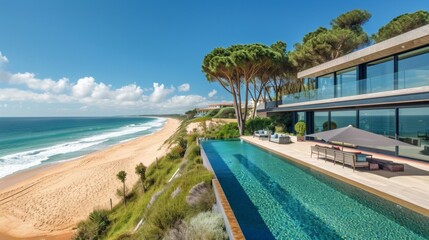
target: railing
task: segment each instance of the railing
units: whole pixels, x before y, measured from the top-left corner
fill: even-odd
[[[283,97],[283,104],[288,104],[297,103],[343,97],[360,95],[364,94],[381,92],[412,88],[425,86],[429,86],[429,66],[421,68],[402,71],[397,73],[397,85],[395,88],[395,73],[387,74],[369,78],[346,83],[338,83],[337,85],[321,86],[316,89],[307,90],[287,95]]]

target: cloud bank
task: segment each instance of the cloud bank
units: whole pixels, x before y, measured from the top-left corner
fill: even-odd
[[[143,88],[135,83],[122,86],[114,89],[112,85],[101,82],[90,76],[86,76],[74,81],[67,78],[63,78],[56,80],[48,78],[39,78],[33,73],[26,72],[22,73],[11,73],[0,68],[0,84],[7,86],[0,89],[0,101],[6,103],[18,102],[23,103],[27,102],[43,104],[54,104],[58,103],[62,104],[69,105],[77,111],[86,111],[90,108],[104,109],[107,115],[111,109],[129,110],[130,114],[167,113],[183,113],[188,110],[193,108],[206,106],[209,102],[208,98],[198,95],[185,95],[184,92],[188,92],[191,87],[189,83],[185,83],[178,86],[167,86],[163,83],[153,82],[151,87]],[[8,58],[0,53],[0,63],[8,63]],[[215,91],[212,96],[217,93]]]

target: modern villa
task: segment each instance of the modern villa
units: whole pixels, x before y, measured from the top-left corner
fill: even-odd
[[[417,147],[378,148],[374,150],[405,157],[429,162],[429,24],[416,29],[319,65],[299,72],[297,77],[304,80],[305,91],[292,94],[283,97],[282,102],[278,107],[268,108],[258,111],[268,115],[281,112],[291,114],[293,124],[299,121],[305,121],[308,134],[351,125],[362,129],[406,142]]]

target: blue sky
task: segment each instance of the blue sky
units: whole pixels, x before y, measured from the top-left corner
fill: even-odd
[[[204,56],[216,47],[226,47],[233,44],[256,43],[271,44],[278,40],[286,41],[289,50],[307,33],[321,26],[329,27],[330,20],[343,13],[355,9],[366,9],[373,15],[370,21],[363,26],[370,35],[397,15],[429,9],[429,2],[422,0],[361,1],[357,0],[339,1],[217,1],[107,1],[75,0],[71,1],[55,0],[24,1],[2,0],[0,19],[0,116],[74,116],[173,113],[182,113],[189,109],[215,102],[231,100],[229,94],[215,83],[207,82],[201,70],[201,63]]]

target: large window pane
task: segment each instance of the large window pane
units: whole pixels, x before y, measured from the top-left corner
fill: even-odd
[[[328,112],[314,112],[314,131],[315,133],[328,130]]]
[[[427,107],[425,108],[409,108],[399,109],[399,140],[406,142],[415,146],[416,147],[399,147],[399,154],[403,156],[429,161],[429,108]]]
[[[424,86],[429,86],[429,47],[424,48],[420,49],[414,51],[402,54],[398,56],[398,88],[401,89],[406,88],[410,88]]]
[[[337,97],[352,96],[357,94],[357,72],[355,66],[354,68],[348,69],[341,71],[337,72]]]
[[[367,131],[382,135],[393,138],[395,137],[395,109],[378,109],[376,110],[361,110],[359,116],[359,128]]]
[[[352,110],[350,111],[332,111],[331,114],[331,129],[346,127],[350,125],[355,126],[356,126],[356,111]]]
[[[305,113],[306,112],[297,112],[297,123],[298,121],[302,121],[306,122]]]
[[[329,74],[324,76],[318,77],[318,86],[317,93],[318,99],[326,99],[333,98],[334,96],[334,74]]]
[[[370,63],[368,63],[367,68],[366,91],[368,93],[387,91],[394,89],[394,69],[393,56],[385,59]]]
[[[378,134],[383,135],[390,138],[395,138],[395,109],[381,109],[379,110],[361,110],[359,113],[359,128],[364,130]],[[369,147],[377,149],[381,149],[387,151],[394,152],[396,148],[392,147],[388,147],[368,146]]]

